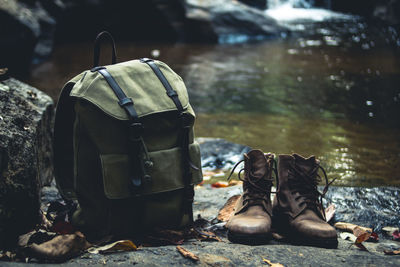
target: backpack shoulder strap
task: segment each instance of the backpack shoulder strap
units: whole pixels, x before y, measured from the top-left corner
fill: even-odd
[[[78,80],[81,79],[84,74],[82,74],[77,76],[66,84],[61,92],[57,103],[54,128],[54,137],[53,141],[54,153],[54,167],[56,184],[62,197],[66,199],[76,199],[74,187],[74,163],[73,140],[73,129],[75,118],[75,113],[74,109],[75,99],[70,96],[71,91]]]

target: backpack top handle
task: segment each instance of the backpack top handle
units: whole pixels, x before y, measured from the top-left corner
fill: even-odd
[[[112,46],[112,64],[116,64],[116,51],[114,39],[110,33],[106,31],[101,31],[97,36],[95,40],[94,47],[94,64],[93,66],[94,68],[99,66],[100,50],[101,44],[104,39],[108,39],[110,42]]]

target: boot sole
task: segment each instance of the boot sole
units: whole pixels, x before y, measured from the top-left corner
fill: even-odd
[[[233,243],[237,243],[249,245],[261,245],[269,243],[272,237],[270,233],[268,234],[258,234],[256,235],[240,234],[229,231],[228,232],[228,240],[232,242]]]
[[[288,238],[288,240],[291,244],[296,245],[303,245],[317,247],[332,249],[336,249],[338,246],[338,242],[337,238],[327,239],[321,239],[305,238],[301,239],[291,238],[293,239]]]
[[[301,246],[301,245],[305,246],[322,247],[320,248],[336,249],[338,246],[338,241],[337,237],[335,238],[313,238],[302,236],[299,237],[299,234],[295,232],[288,230],[289,226],[278,219],[276,218],[274,219],[273,220],[273,229],[275,229],[277,233],[278,233],[284,237],[282,241],[285,241],[291,244]]]
[[[295,236],[299,234],[295,233],[291,233],[279,231],[276,232],[281,235],[283,238],[277,241],[287,242],[293,245],[302,246],[308,246],[319,247],[323,248],[336,249],[338,246],[338,242],[337,238],[324,239],[320,239],[307,237],[298,237],[294,238],[291,236]]]

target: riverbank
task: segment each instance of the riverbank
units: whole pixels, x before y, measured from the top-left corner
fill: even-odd
[[[156,247],[141,247],[136,251],[110,254],[106,255],[85,253],[78,257],[56,266],[92,266],[111,265],[126,266],[130,265],[143,266],[268,266],[264,259],[287,266],[398,266],[400,262],[400,256],[385,255],[383,250],[395,250],[400,248],[400,242],[393,241],[379,231],[380,241],[375,243],[363,242],[368,251],[362,251],[350,241],[339,238],[339,245],[337,249],[327,249],[304,246],[294,246],[281,241],[272,240],[270,244],[258,246],[250,246],[232,243],[227,240],[225,231],[221,223],[211,223],[208,229],[215,232],[221,240],[220,242],[192,240],[185,241],[181,246],[198,256],[199,260],[195,262],[182,256],[177,250],[176,245],[171,245]],[[352,216],[352,211],[345,211],[345,209],[359,205],[363,200],[358,198],[363,195],[365,201],[369,199],[370,208],[361,204],[359,208],[371,214],[386,213],[396,217],[397,227],[400,221],[400,212],[389,212],[390,205],[396,204],[393,210],[400,210],[397,202],[381,208],[377,198],[370,198],[371,195],[387,195],[387,192],[392,192],[394,197],[400,195],[400,189],[390,188],[350,188],[332,187],[327,202],[336,203],[336,220],[345,218],[352,222],[357,222],[364,226],[370,226],[369,216]],[[213,188],[208,185],[196,187],[196,192],[194,206],[194,215],[214,222],[219,210],[231,196],[241,193],[241,185],[223,188]],[[43,197],[53,201],[58,197],[55,187],[46,187]],[[2,266],[6,267],[27,266],[23,263],[13,262],[1,262]],[[29,266],[38,266],[42,264],[33,262]],[[347,199],[348,204],[344,204],[343,199]]]

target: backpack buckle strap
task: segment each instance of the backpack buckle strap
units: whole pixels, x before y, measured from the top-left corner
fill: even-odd
[[[171,99],[174,103],[178,111],[178,112],[182,112],[184,109],[179,99],[178,94],[172,87],[160,69],[154,61],[154,60],[147,58],[141,58],[140,61],[142,63],[146,63],[153,71],[165,89],[167,94]]]
[[[118,104],[122,107],[129,105],[134,105],[133,100],[130,98],[129,97],[125,97],[125,98],[119,100],[118,103]]]
[[[142,123],[138,122],[134,122],[129,125],[129,140],[134,141],[139,141],[144,131],[144,127]]]

